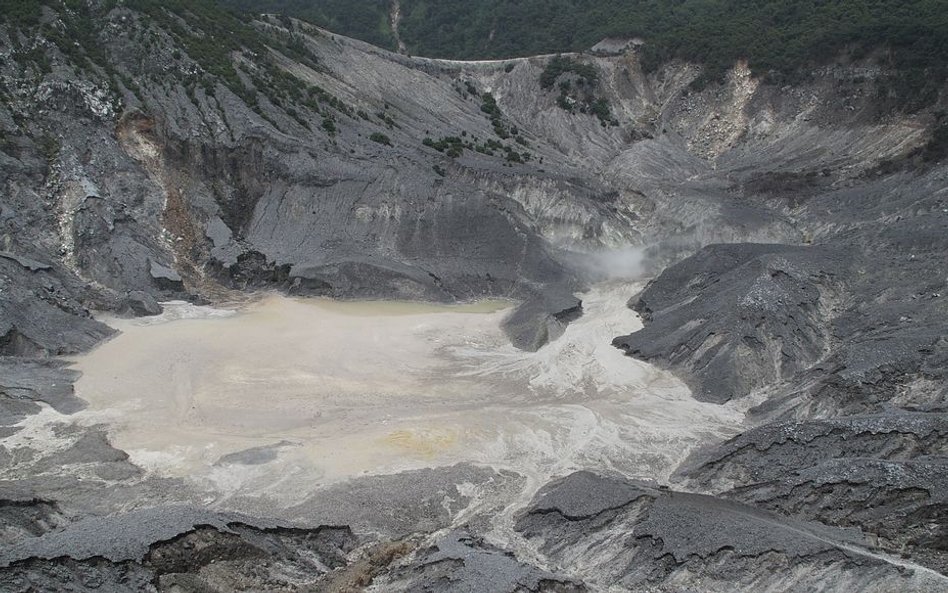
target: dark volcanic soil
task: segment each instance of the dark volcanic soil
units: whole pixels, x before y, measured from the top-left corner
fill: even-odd
[[[301,24],[264,19],[251,26],[273,53],[234,52],[240,87],[188,52],[177,26],[123,6],[105,8],[91,26],[101,64],[79,67],[41,33],[0,26],[0,590],[159,591],[678,591],[944,591],[948,586],[946,459],[948,455],[948,167],[918,157],[932,133],[934,110],[905,114],[880,109],[881,69],[840,60],[795,86],[774,87],[737,63],[723,82],[694,89],[698,68],[674,62],[646,74],[634,54],[606,57],[576,56],[600,73],[590,92],[607,100],[618,125],[562,109],[538,81],[548,57],[465,64],[399,56]],[[216,342],[165,335],[154,355],[132,347],[191,320],[122,335],[106,345],[152,378],[99,363],[102,400],[76,398],[71,360],[115,336],[91,311],[129,329],[173,299],[236,310],[272,291],[299,297],[371,298],[450,303],[497,299],[520,304],[515,311],[447,323],[363,318],[358,341],[334,340],[329,319],[273,315],[292,339],[273,346],[249,333]],[[324,369],[363,399],[322,416],[298,385],[331,386]],[[393,424],[445,421],[429,401],[441,387],[456,390],[455,432],[413,432]],[[211,388],[240,381],[243,399],[226,428],[207,421],[196,401],[234,402]],[[342,438],[310,449],[287,426],[319,427],[322,417]],[[387,376],[421,406],[383,400],[364,383]],[[312,469],[361,451],[368,460],[320,483]],[[412,463],[381,464],[379,439],[388,439]],[[208,358],[198,366],[167,364],[168,353]],[[157,438],[148,444],[126,440],[136,425]],[[230,370],[216,365],[233,349],[242,351]],[[363,411],[376,435],[352,429]]]

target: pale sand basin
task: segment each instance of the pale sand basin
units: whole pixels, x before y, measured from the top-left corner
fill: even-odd
[[[733,434],[744,419],[739,409],[696,402],[680,382],[644,363],[630,359],[610,345],[611,337],[637,329],[639,323],[623,303],[635,286],[600,287],[584,296],[586,316],[570,325],[563,337],[536,353],[524,353],[510,346],[499,327],[511,304],[497,301],[455,306],[394,302],[341,302],[268,297],[235,314],[176,304],[160,318],[108,321],[123,333],[75,362],[83,374],[77,385],[77,394],[91,404],[88,414],[115,418],[110,434],[114,445],[129,452],[133,461],[160,475],[189,477],[195,484],[222,495],[263,496],[281,504],[299,502],[315,488],[351,477],[468,461],[518,471],[535,483],[579,468],[617,470],[632,476],[662,480],[699,443]],[[240,455],[223,456],[253,448],[273,446],[262,461],[243,461]]]

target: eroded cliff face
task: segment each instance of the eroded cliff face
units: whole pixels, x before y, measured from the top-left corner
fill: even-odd
[[[266,285],[341,296],[388,296],[448,300],[495,294],[527,299],[541,292],[570,292],[583,284],[558,253],[563,249],[592,250],[663,241],[690,250],[705,243],[745,241],[801,242],[821,232],[799,221],[799,199],[854,183],[875,166],[911,152],[926,140],[925,115],[880,117],[873,112],[872,77],[852,66],[820,72],[803,88],[777,89],[762,85],[739,63],[723,84],[697,93],[688,88],[698,70],[677,63],[649,76],[640,71],[635,56],[588,58],[599,78],[587,92],[608,101],[615,123],[557,107],[556,92],[541,89],[537,82],[548,58],[482,63],[458,63],[401,57],[297,23],[257,22],[263,39],[293,38],[305,56],[296,61],[272,49],[282,74],[269,72],[249,54],[235,55],[247,84],[259,86],[250,104],[176,46],[174,36],[141,13],[115,8],[97,26],[111,74],[104,76],[95,69],[75,73],[71,61],[43,38],[25,40],[6,30],[5,107],[7,158],[8,243],[12,250],[68,266],[76,275],[103,288],[101,301],[121,299],[128,290],[143,290],[153,296],[213,295],[219,289]],[[452,157],[422,141],[455,138],[471,147]],[[49,73],[22,57],[25,45],[49,55]],[[148,56],[134,40],[150,37]],[[485,108],[488,95],[496,99],[497,113]],[[31,211],[44,222],[27,225]]]
[[[698,67],[675,63],[645,74],[634,55],[569,57],[594,68],[594,81],[567,72],[548,90],[539,81],[552,57],[469,63],[403,57],[296,22],[263,18],[248,25],[266,46],[229,52],[237,82],[182,42],[179,20],[119,6],[99,14],[91,32],[102,51],[91,61],[77,60],[45,36],[9,26],[0,27],[0,330],[2,435],[35,433],[55,444],[50,454],[28,438],[2,444],[3,512],[15,527],[3,532],[5,546],[29,540],[32,551],[4,556],[3,582],[15,591],[31,582],[100,584],[110,590],[283,587],[351,591],[375,581],[377,590],[462,590],[486,582],[495,591],[605,590],[617,583],[631,589],[783,590],[793,586],[936,590],[945,586],[943,475],[946,391],[946,169],[914,157],[930,137],[933,115],[882,112],[875,67],[847,63],[821,69],[796,87],[773,87],[738,63],[722,83],[695,90]],[[675,487],[703,495],[678,493],[620,479],[578,474],[549,486],[515,523],[516,543],[484,540],[471,487],[503,490],[520,478],[507,470],[458,466],[343,488],[323,503],[350,513],[323,513],[335,526],[365,521],[359,508],[381,509],[362,531],[274,526],[255,518],[160,510],[163,530],[133,529],[134,551],[110,555],[87,548],[91,538],[123,531],[121,510],[183,501],[180,482],[147,475],[106,442],[102,427],[62,427],[51,433],[28,421],[48,405],[66,414],[82,406],[69,387],[75,376],[47,357],[87,350],[112,333],[88,311],[107,310],[133,315],[157,313],[159,300],[232,301],[255,289],[274,288],[300,294],[455,301],[487,296],[513,297],[527,303],[506,323],[509,336],[520,348],[537,349],[581,311],[577,291],[611,273],[583,254],[632,246],[648,252],[645,274],[663,273],[632,301],[647,327],[615,342],[631,354],[672,370],[704,401],[752,400],[755,429],[696,455],[680,470]],[[69,17],[47,9],[42,20],[53,29],[68,27]],[[597,116],[590,99],[605,99],[609,115]],[[89,513],[117,516],[88,524],[78,520]],[[250,566],[260,558],[269,561],[263,575]],[[185,560],[182,549],[205,551]],[[226,571],[207,558],[227,560]]]

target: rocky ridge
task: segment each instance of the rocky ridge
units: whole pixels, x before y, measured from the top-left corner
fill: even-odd
[[[71,585],[82,590],[335,590],[528,591],[627,590],[785,590],[800,587],[935,591],[945,587],[945,435],[948,214],[945,167],[916,157],[931,135],[932,113],[881,112],[871,68],[842,62],[794,88],[772,87],[738,63],[722,83],[694,90],[699,68],[677,62],[645,75],[634,51],[620,56],[570,56],[596,69],[594,93],[606,99],[617,126],[588,113],[566,111],[538,83],[550,57],[471,63],[401,57],[302,23],[267,17],[235,25],[250,41],[226,53],[233,72],[200,52],[199,40],[213,33],[193,12],[92,4],[88,14],[49,4],[36,25],[0,25],[0,369],[0,509],[9,526],[0,531],[0,580],[10,591]],[[104,428],[42,423],[48,408],[67,414],[83,406],[72,394],[73,376],[56,357],[85,351],[111,334],[89,311],[154,314],[161,300],[223,301],[260,288],[345,297],[391,297],[451,301],[486,296],[512,297],[525,303],[507,324],[515,344],[537,349],[582,310],[577,291],[595,279],[582,254],[631,244],[646,247],[657,278],[631,302],[647,327],[615,342],[630,354],[672,370],[704,401],[753,400],[748,432],[698,452],[679,471],[672,489],[579,472],[547,486],[519,515],[517,555],[479,533],[478,520],[457,522],[470,500],[459,484],[503,489],[520,478],[507,472],[464,466],[364,479],[299,509],[300,526],[212,513],[180,482],[152,477],[107,443]],[[55,34],[83,22],[101,52],[59,45]],[[119,535],[128,547],[118,551],[94,547]]]

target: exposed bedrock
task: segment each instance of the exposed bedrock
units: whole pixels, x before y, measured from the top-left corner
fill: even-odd
[[[36,488],[55,493],[56,468],[46,468],[49,475],[21,484],[0,484],[0,516],[8,520],[0,531],[0,587],[10,591],[57,590],[70,585],[80,591],[235,591],[235,590],[318,591],[358,591],[407,557],[420,568],[401,574],[385,590],[419,590],[412,583],[440,583],[443,572],[455,566],[446,559],[454,558],[467,565],[456,580],[466,587],[494,582],[494,591],[517,591],[515,584],[532,587],[526,590],[552,593],[578,590],[571,581],[517,562],[506,552],[459,534],[439,544],[441,556],[422,550],[413,556],[422,541],[420,536],[450,527],[454,516],[472,502],[468,487],[483,493],[508,488],[513,496],[522,486],[518,475],[465,465],[388,476],[369,476],[316,491],[307,501],[284,513],[300,519],[267,520],[235,513],[214,512],[198,504],[168,504],[117,513],[111,506],[120,501],[68,485],[76,500],[59,504],[35,497]],[[118,500],[141,499],[143,493],[119,492]],[[81,462],[102,466],[102,459],[87,455]],[[145,500],[159,500],[156,492],[147,493]],[[66,468],[72,462],[59,456]],[[180,500],[185,494],[180,489],[175,495]]]
[[[906,571],[902,567],[867,550],[859,533],[790,518],[721,498],[671,491],[641,483],[580,472],[546,486],[518,520],[517,529],[551,561],[553,567],[583,567],[582,576],[601,587],[615,585],[632,590],[668,590],[700,584],[701,591],[801,590],[815,587],[826,590],[847,586],[868,591],[934,591],[944,586],[945,578],[921,568]]]
[[[67,369],[65,364],[59,361],[16,358],[5,357],[0,359],[0,430],[4,436],[20,430],[15,425],[25,418],[40,411],[42,403],[62,413],[71,413],[83,409],[84,403],[73,395],[73,382],[77,377],[77,373]]]
[[[820,359],[828,345],[826,314],[836,299],[838,278],[848,259],[844,253],[822,248],[777,245],[736,244],[711,246],[665,271],[638,296],[632,307],[642,316],[646,327],[632,335],[616,339],[613,343],[632,356],[673,368],[685,377],[699,399],[720,402],[745,396],[756,388],[794,376]]]
[[[504,331],[515,346],[524,350],[535,351],[550,341],[560,337],[568,323],[580,317],[583,313],[582,301],[567,290],[560,289],[546,292],[525,301],[510,315],[503,322]]]
[[[688,86],[700,72],[687,64],[671,64],[652,74],[643,73],[633,55],[587,58],[600,74],[598,93],[608,100],[620,126],[605,126],[592,114],[572,114],[557,107],[555,93],[542,91],[538,82],[546,59],[470,64],[401,57],[300,24],[293,27],[309,58],[301,63],[279,53],[274,59],[306,89],[321,89],[307,102],[262,92],[252,105],[218,80],[193,86],[185,73],[198,68],[160,26],[125,6],[104,14],[96,37],[112,69],[137,83],[135,92],[89,72],[78,77],[60,53],[50,48],[51,70],[37,83],[8,62],[4,71],[12,100],[0,107],[5,128],[3,229],[6,252],[52,265],[61,262],[94,293],[82,299],[73,289],[65,295],[97,308],[121,308],[127,292],[142,291],[154,298],[215,297],[225,288],[267,287],[344,297],[398,297],[448,301],[492,295],[531,300],[549,292],[571,292],[583,285],[558,248],[591,250],[660,243],[659,260],[670,262],[709,242],[801,240],[795,208],[860,181],[878,163],[903,157],[926,140],[925,115],[879,118],[869,91],[879,73],[851,65],[818,72],[806,85],[790,90],[768,87],[738,64],[726,82],[695,93]],[[502,125],[517,131],[531,157],[525,164],[469,149],[454,159],[422,142],[461,136],[481,144],[496,137],[495,125],[480,107],[487,91],[497,100]],[[285,23],[270,21],[256,24],[263,35],[286,36]],[[553,306],[534,319],[535,336],[549,331]],[[157,46],[144,57],[135,30],[148,31]],[[137,296],[125,310],[151,312]],[[384,131],[388,144],[371,140]],[[29,113],[27,127],[15,127]],[[35,341],[27,327],[18,332]]]
[[[720,492],[739,484],[772,481],[799,470],[819,465],[834,459],[859,458],[904,461],[915,458],[944,456],[948,451],[948,418],[942,413],[932,413],[891,411],[883,414],[838,417],[820,420],[771,423],[747,431],[717,446],[697,452],[680,468],[678,472],[703,489]]]
[[[672,369],[690,383],[698,397],[721,401],[751,397],[750,419],[761,425],[720,445],[695,453],[678,472],[688,489],[713,492],[785,515],[863,531],[878,548],[944,573],[945,569],[943,479],[946,455],[945,424],[948,305],[945,296],[948,211],[937,187],[945,181],[942,172],[933,171],[901,179],[901,189],[884,180],[814,198],[799,212],[800,228],[811,229],[814,244],[795,247],[767,245],[711,245],[664,271],[631,304],[643,315],[645,329],[614,341],[630,354]]]
[[[433,545],[415,554],[412,562],[386,575],[375,585],[381,590],[416,592],[461,593],[471,591],[487,593],[583,593],[587,590],[582,584],[564,576],[560,576],[519,561],[510,553],[498,548],[463,530],[455,530],[438,539]]]
[[[946,167],[913,157],[932,135],[933,110],[908,115],[880,108],[881,69],[844,61],[815,71],[797,86],[773,87],[737,63],[724,82],[693,88],[699,68],[674,62],[646,74],[635,55],[579,57],[598,72],[593,91],[607,101],[618,126],[563,109],[538,83],[549,58],[463,63],[399,56],[302,24],[263,17],[247,25],[270,50],[229,52],[234,81],[208,72],[180,41],[189,35],[126,4],[90,3],[99,12],[80,37],[93,40],[99,64],[75,64],[53,41],[0,26],[0,556],[0,589],[134,591],[327,590],[432,591],[733,590],[945,591],[945,552],[948,380],[948,212]],[[583,312],[578,292],[594,279],[650,276],[665,268],[633,302],[646,327],[615,344],[685,379],[700,400],[750,407],[755,429],[696,453],[676,476],[683,492],[581,472],[549,485],[518,517],[510,542],[491,541],[486,518],[510,511],[529,481],[512,470],[466,465],[362,478],[324,488],[293,507],[272,509],[286,524],[216,513],[186,479],[159,477],[110,444],[101,420],[69,421],[82,406],[71,391],[76,376],[50,357],[84,352],[113,334],[91,311],[149,316],[170,298],[232,302],[248,291],[275,289],[303,295],[456,301],[505,297],[524,303],[504,324],[514,345],[537,350]],[[235,463],[262,468],[278,449],[265,443],[221,460],[222,475]],[[456,151],[436,148],[446,137],[482,146]],[[220,495],[231,508],[254,508],[259,502]],[[49,31],[68,24],[48,8]],[[505,141],[513,155],[485,144]]]
[[[60,266],[32,268],[13,258],[0,258],[0,357],[46,357],[74,353],[88,349],[113,333],[110,328],[93,320],[85,307],[88,301],[95,298],[94,293],[85,287]]]
[[[843,527],[856,527],[872,537],[874,545],[944,573],[946,569],[945,530],[946,523],[945,471],[948,460],[948,421],[944,413],[899,412],[894,410],[880,414],[842,417],[820,420],[768,424],[744,433],[715,448],[695,453],[678,472],[690,487],[717,492],[723,496],[789,515]]]
[[[948,324],[944,254],[948,248],[948,204],[938,191],[946,179],[943,171],[933,170],[927,173],[868,183],[857,189],[841,189],[814,198],[797,214],[800,226],[811,238],[813,245],[712,245],[662,272],[631,304],[647,321],[644,330],[618,339],[614,343],[632,354],[680,372],[700,397],[720,402],[740,398],[763,386],[782,385],[759,412],[819,416],[880,410],[885,402],[935,408],[945,404],[945,364],[948,348],[942,329]]]
[[[725,496],[788,515],[816,520],[829,525],[858,528],[871,537],[872,546],[906,558],[944,574],[948,571],[948,500],[948,456],[895,461],[855,458],[831,460],[770,482],[759,483],[735,489]]]
[[[90,519],[68,526],[64,530],[34,539],[14,550],[6,550],[0,562],[0,587],[11,592],[67,589],[81,591],[103,590],[119,592],[160,591],[296,590],[316,586],[326,573],[345,564],[347,555],[359,545],[359,540],[345,527],[301,528],[271,524],[251,524],[236,516],[221,515],[185,507],[165,507],[149,511],[138,511],[107,519]]]

